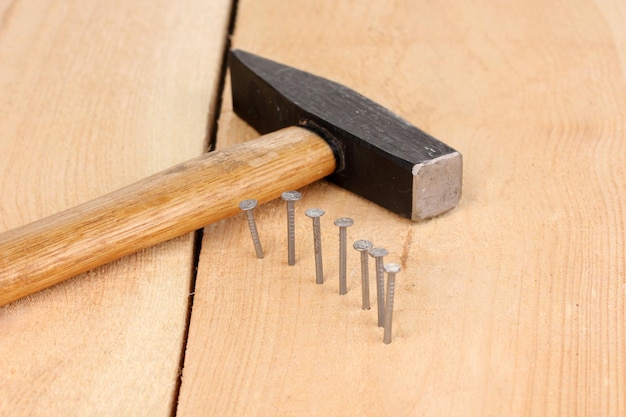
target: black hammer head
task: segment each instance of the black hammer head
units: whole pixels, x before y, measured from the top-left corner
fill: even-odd
[[[263,58],[240,50],[229,53],[234,111],[261,134],[295,125],[308,127],[326,139],[334,150],[338,160],[338,170],[327,179],[402,216],[416,220],[430,218],[454,208],[460,199],[462,182],[462,155],[388,110],[346,87],[320,77]]]

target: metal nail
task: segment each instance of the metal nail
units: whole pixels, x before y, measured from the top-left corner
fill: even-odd
[[[377,299],[378,313],[378,327],[384,327],[384,277],[383,257],[388,255],[388,251],[383,248],[371,248],[368,252],[370,256],[375,257],[376,269]]]
[[[252,237],[257,257],[262,260],[264,257],[263,249],[260,241],[256,224],[255,219],[253,213],[254,208],[258,206],[258,201],[255,199],[247,199],[240,202],[239,207],[241,210],[245,211],[247,218],[248,224]]]
[[[312,218],[313,225],[314,245],[315,260],[316,280],[316,284],[323,284],[324,280],[323,275],[322,250],[321,243],[321,236],[320,217],[324,215],[325,211],[323,209],[314,208],[305,210],[305,216]]]
[[[288,231],[288,264],[292,266],[296,264],[295,257],[295,215],[294,202],[300,200],[302,196],[298,191],[286,191],[281,194],[282,199],[287,202],[287,215],[288,219],[287,223]]]
[[[353,243],[353,248],[361,253],[361,269],[362,291],[362,310],[370,310],[369,278],[368,263],[368,252],[366,252],[374,246],[371,241],[365,240],[358,240]]]
[[[395,276],[401,269],[399,265],[392,263],[390,263],[383,266],[388,275],[387,282],[387,290],[385,308],[384,337],[383,341],[386,345],[392,342],[392,325],[393,307],[395,288]]]
[[[334,224],[339,227],[339,256],[340,260],[339,267],[340,268],[339,275],[339,294],[343,295],[347,294],[347,277],[346,279],[347,271],[347,227],[354,225],[354,220],[350,218],[345,217],[334,220]]]

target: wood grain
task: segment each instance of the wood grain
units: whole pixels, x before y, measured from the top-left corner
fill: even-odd
[[[626,73],[624,50],[626,11],[618,1],[446,2],[318,2],[240,1],[233,45],[343,83],[386,106],[462,152],[466,163],[462,204],[451,213],[418,225],[404,220],[323,181],[302,189],[305,198],[297,206],[297,266],[287,266],[284,206],[279,202],[270,202],[258,210],[257,218],[266,253],[264,260],[256,260],[243,215],[208,227],[203,242],[178,409],[178,415],[413,415],[618,416],[626,414],[625,250],[626,184],[624,128]],[[348,295],[337,294],[337,232],[331,220],[346,215],[356,219],[348,239],[368,238],[391,252],[387,260],[399,262],[393,342],[384,346],[374,311],[360,310],[358,253],[349,251]],[[322,221],[326,284],[315,285],[311,226],[303,211],[315,205],[328,211]],[[229,111],[226,98],[217,145],[223,148],[255,135]]]
[[[183,162],[135,183],[54,215],[0,234],[0,305],[6,304],[92,269],[151,246],[192,232],[204,226],[238,213],[241,196],[253,194],[262,203],[277,198],[283,190],[302,187],[330,175],[335,171],[336,159],[326,141],[309,130],[293,126],[266,135],[223,151],[206,153],[188,161]]]
[[[206,146],[207,126],[214,113],[230,9],[229,1],[94,1],[0,0],[0,214],[0,231],[9,230],[92,199],[202,153]],[[90,415],[169,416],[175,403],[193,273],[193,236],[187,235],[84,274],[68,282],[0,309],[0,414],[13,416]]]

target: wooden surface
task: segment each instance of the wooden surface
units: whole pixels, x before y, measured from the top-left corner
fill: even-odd
[[[230,6],[228,1],[73,1],[18,0],[0,2],[0,229],[4,231],[89,200],[200,154],[206,146],[207,126],[215,107]],[[187,235],[105,266],[63,284],[0,309],[0,416],[171,415],[177,396],[193,273],[193,235]]]
[[[384,105],[463,153],[465,165],[463,197],[458,209],[433,220],[415,225],[323,181],[302,189],[304,199],[296,205],[297,266],[288,267],[284,203],[276,201],[260,206],[256,215],[266,258],[257,260],[243,214],[206,228],[193,290],[193,244],[190,235],[147,250],[0,309],[0,415],[329,415],[620,416],[626,414],[625,217],[626,7],[617,0],[432,2],[239,1],[232,45],[343,83]],[[214,1],[79,3],[33,1],[0,2],[0,166],[1,172],[0,225],[4,231],[97,196],[202,152],[216,96],[229,4]],[[387,259],[403,265],[397,279],[393,342],[384,346],[374,310],[361,311],[358,253],[349,250],[348,295],[338,296],[336,217],[353,216],[356,224],[348,230],[349,242],[365,237],[390,250]],[[225,148],[256,135],[231,113],[227,87],[218,129],[217,148]],[[311,223],[303,211],[316,205],[327,210],[322,220],[325,284],[315,285]],[[195,292],[187,336],[189,290]],[[180,391],[179,366],[184,359]]]
[[[324,182],[302,189],[304,197],[296,208],[297,266],[287,266],[284,203],[275,201],[258,209],[258,225],[266,250],[265,260],[256,260],[242,215],[207,228],[203,241],[178,410],[180,415],[387,416],[425,415],[617,416],[626,414],[625,273],[624,251],[626,187],[624,135],[626,11],[621,3],[593,1],[459,2],[358,2],[240,1],[233,45],[344,83],[390,108],[465,154],[464,194],[460,206],[448,214],[421,224],[412,224]],[[393,342],[384,346],[374,310],[361,311],[358,252],[349,251],[348,295],[338,296],[337,231],[333,219],[350,215],[356,222],[348,231],[349,241],[367,237],[390,251],[387,260],[401,263],[403,271],[398,274]],[[315,285],[311,225],[303,210],[316,206],[326,209],[322,224],[326,284]],[[232,115],[225,101],[217,143],[223,148],[254,134]]]

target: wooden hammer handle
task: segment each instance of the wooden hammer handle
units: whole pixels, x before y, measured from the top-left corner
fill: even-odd
[[[299,188],[331,174],[335,168],[335,158],[331,149],[322,138],[303,128],[290,127],[225,150],[209,153],[180,164],[119,190],[78,206],[24,226],[0,234],[0,305],[6,304],[86,271],[142,249],[198,229],[239,212],[239,201],[252,197],[263,203],[280,196],[282,191]]]

